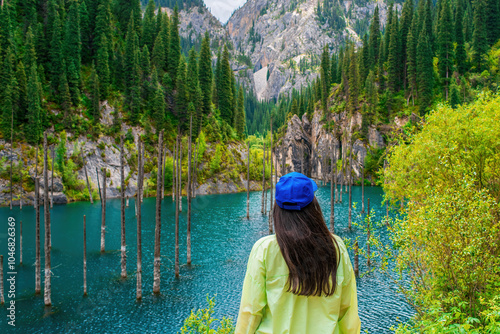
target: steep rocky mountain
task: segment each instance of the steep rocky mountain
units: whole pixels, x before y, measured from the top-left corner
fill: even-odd
[[[244,5],[235,11],[224,27],[206,7],[196,6],[180,11],[180,33],[184,41],[183,50],[188,50],[188,44],[197,46],[201,43],[201,39],[206,30],[210,33],[213,46],[223,46],[227,41],[232,55],[232,67],[235,72],[237,80],[253,90],[259,100],[275,99],[280,95],[308,84],[317,76],[321,51],[327,43],[333,53],[348,39],[360,42],[360,33],[364,34],[368,27],[369,19],[373,13],[375,6],[379,5],[381,24],[385,25],[388,4],[383,1],[356,2],[352,1],[339,1],[333,2],[338,14],[335,21],[331,19],[321,19],[318,15],[318,0],[248,0]],[[320,6],[330,6],[331,4],[322,0]],[[173,11],[168,8],[164,8],[168,13]]]
[[[377,2],[369,1],[362,5],[358,5],[353,1],[339,1],[334,3],[340,15],[336,17],[335,23],[332,19],[320,20],[317,9],[318,0],[281,0],[277,1],[263,0],[249,0],[231,16],[227,24],[227,30],[234,44],[236,52],[249,57],[253,66],[253,85],[258,98],[263,99],[277,98],[279,94],[288,92],[293,88],[297,89],[311,82],[317,75],[321,50],[328,43],[331,51],[338,50],[339,46],[348,38],[360,42],[360,37],[355,30],[360,30],[360,21],[364,22],[365,32],[368,25],[368,18],[372,15],[376,5],[379,5],[381,21],[384,25],[387,15],[387,4],[381,1]],[[328,2],[322,6],[331,6]]]

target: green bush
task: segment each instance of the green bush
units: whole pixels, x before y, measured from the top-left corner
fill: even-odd
[[[402,282],[404,277],[409,280],[410,287],[402,283],[401,288],[408,299],[414,304],[417,314],[414,325],[401,326],[400,331],[440,333],[499,333],[500,300],[500,168],[500,97],[482,93],[476,102],[454,109],[443,104],[429,114],[421,132],[400,143],[390,151],[389,166],[384,173],[384,189],[389,200],[394,203],[404,201],[404,215],[392,223],[392,241],[395,248],[396,270]]]
[[[230,334],[234,333],[234,327],[231,318],[224,317],[220,319],[213,318],[215,301],[215,297],[209,298],[207,294],[208,308],[205,308],[196,310],[192,310],[188,318],[185,319],[183,326],[180,330],[180,334]],[[217,322],[218,324],[216,329],[213,328]]]

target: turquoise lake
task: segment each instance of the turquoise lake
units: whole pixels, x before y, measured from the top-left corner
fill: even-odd
[[[23,223],[23,264],[19,265],[19,233],[17,233],[16,270],[16,328],[8,326],[6,306],[0,307],[0,333],[177,333],[191,310],[207,306],[206,296],[216,296],[215,317],[230,316],[236,321],[248,255],[255,241],[268,234],[268,219],[261,212],[261,192],[251,192],[250,197],[250,219],[246,220],[246,193],[199,196],[192,201],[192,266],[186,266],[186,220],[187,202],[185,196],[180,221],[180,278],[174,278],[174,251],[175,207],[171,197],[166,197],[162,203],[161,267],[161,295],[152,295],[153,279],[153,256],[155,221],[155,198],[145,198],[142,209],[143,300],[136,303],[136,220],[133,198],[126,210],[127,267],[128,279],[120,279],[120,200],[112,199],[107,201],[107,216],[106,253],[100,254],[101,203],[78,202],[54,207],[51,211],[52,233],[52,306],[50,310],[45,309],[43,302],[43,206],[41,212],[42,295],[35,296],[35,215],[33,207],[14,208],[0,207],[0,254],[4,254],[4,284],[7,289],[7,220],[10,216]],[[411,318],[413,310],[396,291],[396,286],[381,274],[372,273],[357,279],[359,311],[363,329],[373,333],[388,333],[391,326]],[[343,203],[336,204],[336,235],[353,240],[360,235],[360,247],[364,247],[365,237],[354,226],[350,232],[347,227],[348,197],[344,192]],[[369,198],[377,220],[385,216],[385,206],[381,208],[382,188],[365,186],[365,199]],[[83,215],[87,216],[87,264],[88,296],[83,298]],[[328,225],[330,213],[330,186],[319,187],[316,193]],[[358,202],[357,211],[353,213],[353,221],[359,220],[361,187],[353,187],[353,202]],[[366,270],[365,260],[360,257],[360,271]],[[386,237],[385,227],[376,231]]]

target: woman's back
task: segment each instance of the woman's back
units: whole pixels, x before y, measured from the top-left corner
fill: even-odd
[[[334,236],[339,247],[340,261],[337,270],[337,285],[333,296],[307,296],[297,295],[287,291],[287,282],[289,271],[274,234],[262,238],[255,243],[250,254],[243,290],[239,316],[236,328],[236,334],[256,333],[260,334],[269,333],[302,333],[326,333],[330,334],[339,333],[360,333],[360,324],[357,309],[356,284],[352,267],[346,248],[340,237]]]

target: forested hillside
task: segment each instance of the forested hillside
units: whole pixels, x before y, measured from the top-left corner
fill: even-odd
[[[243,138],[245,131],[245,117],[243,109],[243,91],[238,89],[229,62],[227,47],[219,49],[216,67],[212,68],[213,62],[208,33],[205,37],[199,51],[192,49],[187,55],[181,54],[178,11],[177,7],[171,16],[157,10],[154,2],[150,0],[142,16],[140,1],[83,0],[60,1],[51,0],[37,2],[5,1],[0,12],[1,135],[10,140],[11,130],[15,140],[26,140],[31,143],[39,142],[42,132],[53,127],[56,133],[65,129],[77,134],[88,134],[96,138],[101,134],[118,135],[122,121],[132,126],[140,125],[147,129],[164,129],[173,136],[178,125],[184,131],[188,126],[189,115],[193,115],[196,135],[205,124],[221,127],[221,137],[229,139]],[[102,101],[108,100],[115,110],[113,127],[107,128],[100,124]]]

